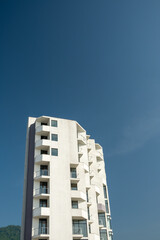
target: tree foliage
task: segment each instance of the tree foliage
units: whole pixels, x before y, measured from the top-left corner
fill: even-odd
[[[17,226],[12,225],[5,227],[1,227],[0,230],[0,240],[20,240],[20,226]]]

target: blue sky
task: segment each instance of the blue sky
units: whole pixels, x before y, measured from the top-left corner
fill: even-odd
[[[1,0],[0,5],[0,72],[1,136],[0,140],[1,148],[0,154],[1,166],[0,180],[2,184],[0,196],[0,226],[11,224],[20,224],[21,219],[26,128],[28,116],[37,117],[43,115],[53,116],[77,120],[97,142],[103,146],[105,158],[112,214],[112,222],[115,240],[159,240],[160,214],[159,204],[160,200],[159,182],[160,156],[160,40],[160,0],[116,0],[112,1],[104,0],[98,1],[94,0],[80,1],[71,0],[67,1],[53,1],[47,0],[21,1]]]

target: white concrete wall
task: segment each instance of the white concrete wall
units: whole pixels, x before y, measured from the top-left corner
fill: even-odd
[[[51,148],[58,148],[58,156],[53,156],[49,155],[49,161],[42,164],[48,164],[48,168],[50,173],[50,177],[47,181],[50,189],[50,194],[48,195],[49,207],[49,214],[48,218],[49,236],[44,238],[50,240],[56,239],[63,240],[72,240],[72,213],[75,217],[79,214],[87,220],[87,224],[91,224],[91,232],[88,236],[88,240],[100,240],[98,219],[97,198],[99,203],[105,205],[105,202],[103,190],[103,185],[105,184],[108,193],[105,170],[105,164],[103,160],[99,161],[97,160],[97,156],[100,152],[103,156],[103,151],[101,147],[95,143],[95,139],[88,139],[86,132],[77,122],[69,120],[48,117],[45,117],[32,120],[36,122],[36,127],[40,129],[41,127],[41,121],[44,119],[48,119],[48,126],[43,127],[49,131],[49,140],[43,142],[43,144],[47,143],[50,149],[49,153],[51,153]],[[70,168],[71,164],[77,166],[78,189],[79,195],[78,193],[71,191]],[[71,210],[71,197],[74,195],[83,197],[78,200],[80,210]],[[90,213],[90,222],[87,218],[87,212],[86,189],[88,189],[90,206],[89,205]],[[39,206],[39,199],[34,197],[33,198],[33,208],[36,213],[41,210],[36,210]],[[39,218],[45,217],[43,216],[33,218],[32,228],[38,228],[39,222]],[[58,142],[51,141],[51,134],[53,133],[58,134]],[[34,189],[40,188],[40,181],[34,179]],[[51,127],[51,119],[58,121],[58,127]],[[40,164],[38,161],[34,166],[34,170],[35,172],[40,170]],[[40,155],[40,149],[35,148],[35,158]],[[35,137],[35,142],[40,141],[40,135],[38,132]],[[81,150],[81,154],[77,153]],[[107,221],[107,213],[106,215],[106,223]],[[89,162],[91,158],[92,162]]]

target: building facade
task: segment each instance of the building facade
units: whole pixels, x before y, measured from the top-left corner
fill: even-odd
[[[107,184],[106,180],[105,165],[102,147],[87,135],[85,129],[75,121],[57,118],[44,116],[37,118],[29,118],[28,123],[26,146],[24,185],[22,223],[21,236],[21,240],[113,240],[113,234],[111,224],[111,216]]]

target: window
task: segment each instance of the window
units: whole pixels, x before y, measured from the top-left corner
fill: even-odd
[[[48,232],[47,223],[47,219],[39,219],[39,234],[47,234]]]
[[[82,235],[84,236],[82,237],[88,237],[87,229],[87,225],[86,220],[73,220],[72,224],[73,226],[73,234]]]
[[[43,122],[41,122],[41,125],[49,125],[47,123]]]
[[[48,192],[48,186],[47,182],[40,182],[40,193],[43,194],[47,194]]]
[[[107,221],[108,225],[107,223],[109,229],[112,229],[111,218],[111,216],[107,216]]]
[[[41,136],[41,139],[48,139],[48,137],[46,136]]]
[[[99,225],[104,225],[102,226],[106,227],[106,222],[105,213],[98,213]]]
[[[46,165],[41,165],[40,168],[40,176],[44,176],[42,175],[47,176],[49,175],[48,169],[48,166]]]
[[[91,233],[91,224],[89,224],[89,233]]]
[[[40,199],[39,206],[42,207],[47,207],[47,199]]]
[[[109,212],[108,200],[105,200],[106,213],[110,213]]]
[[[41,154],[48,154],[48,151],[45,150],[41,150]]]
[[[87,189],[86,194],[87,202],[89,202],[88,190]]]
[[[56,120],[51,120],[51,126],[53,127],[57,127],[58,125],[58,124]]]
[[[88,206],[87,208],[88,216],[88,220],[90,220],[90,211]]]
[[[56,148],[52,148],[51,151],[51,155],[54,156],[58,156],[58,149]]]
[[[58,141],[58,135],[56,134],[51,134],[51,140],[54,141]]]
[[[77,168],[71,168],[70,171],[70,177],[73,178],[77,178],[76,169]]]
[[[71,185],[71,190],[77,190],[77,184],[73,183]]]
[[[104,240],[108,240],[107,235],[107,231],[104,229],[100,229],[100,239]]]
[[[107,186],[103,185],[104,197],[105,198],[107,198],[107,194],[106,187]]]
[[[77,209],[78,209],[78,201],[72,201],[72,208]]]

